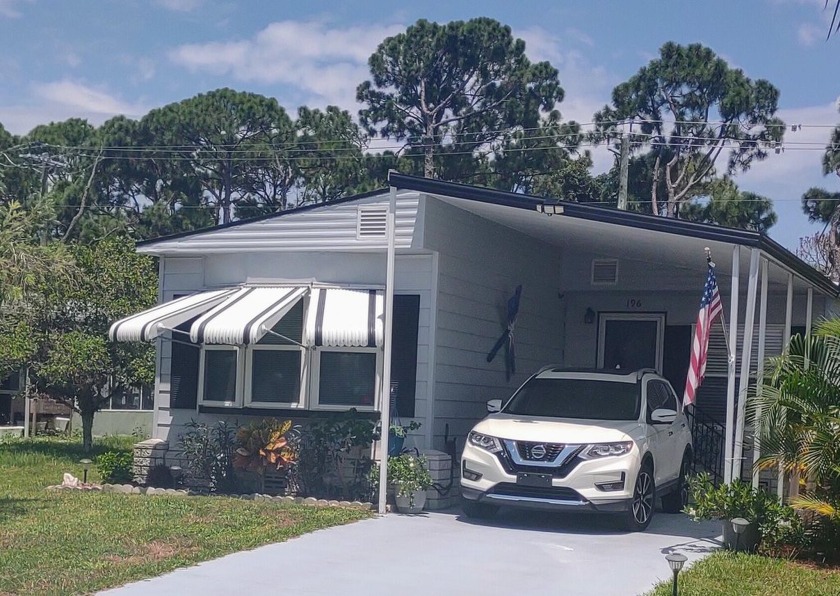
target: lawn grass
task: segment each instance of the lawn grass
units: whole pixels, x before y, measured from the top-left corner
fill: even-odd
[[[787,560],[740,553],[736,554],[726,551],[718,551],[680,574],[679,596],[837,596],[840,592],[840,569],[824,569]],[[668,581],[660,585],[652,592],[650,596],[672,596],[672,583]]]
[[[0,442],[0,594],[53,594],[86,593],[161,574],[170,570],[234,552],[288,539],[314,530],[355,521],[370,516],[368,511],[340,508],[321,508],[267,501],[246,501],[223,497],[194,497],[150,496],[76,491],[46,491],[45,486],[60,483],[64,471],[82,476],[78,460],[84,457],[78,442],[55,439],[36,439],[26,442],[19,440]],[[129,438],[109,438],[96,444],[96,453],[112,448],[128,448],[134,440]],[[95,470],[90,471],[89,480],[99,480]]]

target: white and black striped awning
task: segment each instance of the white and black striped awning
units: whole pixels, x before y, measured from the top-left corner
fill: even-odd
[[[190,327],[190,338],[192,342],[206,344],[240,345],[257,343],[306,293],[307,287],[253,287],[242,287],[224,301],[197,319]]]
[[[208,291],[190,295],[157,305],[149,309],[122,319],[112,324],[109,331],[109,338],[113,341],[150,341],[156,338],[166,331],[218,305],[235,292],[236,288]]]
[[[233,288],[203,292],[168,302],[116,322],[111,326],[110,339],[117,341],[149,341],[180,324],[196,317],[189,330],[190,342],[202,344],[243,345],[257,343],[309,292],[309,306],[302,342],[303,346],[350,347],[382,347],[384,334],[384,299],[381,291],[337,288],[311,288],[307,286],[241,286]]]
[[[384,331],[384,299],[381,291],[371,290],[358,290],[331,288],[313,288],[304,334],[304,344],[311,346],[352,347],[379,347],[383,345]]]

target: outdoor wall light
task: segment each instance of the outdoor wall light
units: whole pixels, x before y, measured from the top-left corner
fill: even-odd
[[[93,462],[89,459],[85,458],[80,460],[79,462],[83,467],[83,483],[87,483],[88,472],[90,467]]]
[[[595,320],[596,314],[594,310],[590,307],[588,307],[585,312],[584,317],[584,324],[593,324]]]
[[[750,523],[748,520],[738,517],[740,518],[734,518],[731,520],[732,526],[736,536],[735,552],[737,553],[739,549],[739,545],[740,537],[746,530]]]
[[[671,553],[666,555],[666,559],[673,573],[673,585],[672,592],[673,596],[678,596],[678,576],[687,559],[685,555],[678,553]]]

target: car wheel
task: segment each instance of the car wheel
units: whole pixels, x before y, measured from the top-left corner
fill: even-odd
[[[687,452],[683,458],[676,487],[673,491],[662,498],[662,504],[663,510],[667,513],[681,513],[688,504],[689,494],[689,488],[687,478],[690,467],[690,458]]]
[[[487,519],[494,517],[499,510],[498,506],[481,503],[465,499],[462,499],[462,509],[464,513],[468,518]]]
[[[654,514],[655,504],[655,484],[652,465],[648,461],[642,465],[636,479],[631,505],[623,520],[624,529],[631,531],[642,531],[647,528]]]

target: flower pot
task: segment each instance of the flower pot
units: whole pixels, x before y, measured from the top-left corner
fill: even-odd
[[[423,490],[418,490],[411,495],[401,496],[397,495],[395,498],[397,508],[400,513],[416,514],[421,512],[425,506],[426,498],[426,492]]]
[[[761,540],[761,535],[758,523],[754,521],[749,524],[741,535],[737,536],[734,530],[731,520],[722,520],[723,532],[723,542],[726,549],[749,552],[754,552],[757,548]]]
[[[388,456],[398,456],[402,451],[404,444],[405,440],[405,436],[397,436],[393,430],[389,430],[388,445]]]

